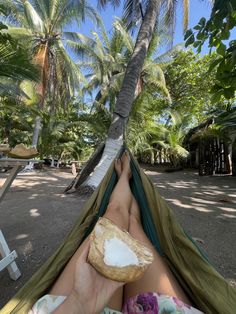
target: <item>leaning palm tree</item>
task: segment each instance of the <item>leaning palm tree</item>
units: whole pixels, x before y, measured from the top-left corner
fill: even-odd
[[[10,11],[8,21],[11,21],[11,27],[10,29],[11,35],[32,46],[34,62],[40,66],[41,70],[41,75],[40,84],[37,85],[37,90],[40,97],[38,108],[43,109],[46,98],[49,97],[55,103],[57,99],[68,99],[74,93],[75,87],[77,89],[83,77],[79,69],[69,55],[66,48],[67,42],[67,38],[71,36],[72,32],[66,31],[71,23],[75,22],[79,25],[87,15],[98,23],[99,18],[96,12],[86,1],[74,0],[24,0],[20,1],[16,0],[0,0],[0,7],[4,7]],[[34,136],[33,137],[33,145],[37,144],[41,120],[39,116],[36,119]]]
[[[155,26],[160,23],[165,24],[173,35],[175,16],[177,7],[177,3],[182,1],[170,0],[158,0],[141,1],[141,3],[145,3],[144,9],[140,10],[140,1],[134,0],[125,0],[125,14],[127,22],[129,22],[131,16],[137,21],[141,15],[142,21],[137,37],[135,46],[131,57],[127,65],[126,71],[120,91],[114,109],[112,122],[108,131],[105,148],[103,152],[102,161],[85,183],[91,187],[97,187],[109,166],[119,150],[123,143],[125,129],[133,103],[136,87],[138,83],[148,49],[155,31]],[[189,0],[183,0],[184,16],[184,30],[187,27],[188,15]],[[103,0],[99,0],[100,4],[104,6],[108,2],[112,2],[114,5],[121,2],[114,0],[109,1]]]
[[[94,104],[96,108],[98,102],[105,107],[109,109],[111,115],[114,111],[114,107],[125,75],[126,68],[135,46],[132,37],[121,20],[117,19],[116,20],[113,25],[113,32],[110,39],[104,30],[101,33],[101,38],[98,33],[93,33],[94,38],[89,38],[85,36],[80,36],[80,43],[74,43],[73,49],[76,54],[83,52],[86,56],[86,60],[81,62],[79,66],[83,66],[88,73],[87,77],[88,81],[88,85],[85,85],[84,90],[87,91],[96,90],[96,95]],[[152,45],[149,46],[148,55],[145,60],[135,91],[134,100],[140,104],[139,97],[145,89],[145,93],[155,94],[160,93],[169,99],[169,94],[165,84],[164,74],[159,64],[154,61],[157,44],[161,40],[161,36],[157,32],[153,39]]]

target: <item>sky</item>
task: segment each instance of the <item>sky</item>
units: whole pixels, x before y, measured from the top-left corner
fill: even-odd
[[[201,17],[209,18],[211,10],[211,4],[206,0],[190,0],[189,24],[189,28],[193,27],[197,24]],[[114,8],[110,6],[107,6],[106,9],[101,10],[100,13],[106,28],[107,32],[111,31],[113,22],[116,16],[121,18],[122,12],[122,5],[118,8]],[[182,23],[182,8],[179,4],[177,12],[176,28],[174,36],[174,45],[179,44],[184,42],[184,39]],[[96,29],[92,23],[87,19],[86,19],[85,23],[79,27],[79,31],[83,34],[90,35],[92,31],[96,31]],[[92,7],[97,8],[97,0],[90,0],[89,2]],[[202,54],[209,53],[206,45],[202,49]]]

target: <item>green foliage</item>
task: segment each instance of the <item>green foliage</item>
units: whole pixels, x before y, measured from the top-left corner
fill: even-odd
[[[35,64],[33,66],[30,51],[21,45],[19,41],[13,38],[9,33],[8,28],[4,23],[0,22],[0,97],[8,97],[15,98],[16,96],[20,96],[24,94],[22,90],[17,86],[21,81],[26,79],[36,81],[39,79],[39,71]],[[5,12],[2,9],[1,12]]]
[[[30,144],[31,139],[33,130],[33,116],[31,112],[28,107],[24,106],[17,101],[12,98],[6,98],[1,101],[0,112],[0,126],[1,124],[0,133],[0,142],[7,142],[12,148],[17,144],[21,143]]]
[[[131,113],[127,136],[127,142],[137,156],[147,156],[149,161],[154,160],[160,149],[164,150],[171,163],[176,166],[182,158],[185,158],[188,154],[183,145],[183,139],[190,128],[204,121],[210,116],[217,116],[221,113],[231,110],[234,102],[226,100],[222,96],[220,102],[212,103],[209,92],[214,83],[215,70],[210,73],[208,71],[209,64],[215,59],[215,55],[201,57],[190,50],[186,51],[175,51],[172,55],[173,58],[162,64],[165,77],[166,85],[169,91],[172,102],[168,102],[160,95],[153,95],[145,88],[135,102]],[[214,132],[226,138],[226,132],[223,130],[223,122],[221,127],[214,128]],[[233,119],[229,120],[229,114],[227,122],[224,125],[225,128],[227,124],[231,125],[231,134],[235,126],[234,115],[230,114]],[[203,136],[209,136],[204,133]]]
[[[0,108],[0,122],[1,126],[0,131],[0,142],[8,142],[11,147],[14,147],[16,144],[23,143],[28,146],[30,146],[36,116],[41,116],[41,130],[38,148],[41,158],[50,157],[67,161],[72,159],[75,160],[83,160],[88,157],[95,144],[93,140],[93,132],[91,132],[90,126],[85,122],[80,121],[78,114],[81,108],[81,104],[74,101],[68,103],[66,107],[58,106],[57,111],[52,115],[50,112],[50,105],[42,111],[40,111],[33,106],[11,101],[6,99]]]
[[[42,119],[42,129],[39,144],[39,150],[42,156],[49,156],[67,161],[72,159],[77,160],[86,160],[89,156],[96,145],[101,142],[101,140],[105,138],[107,128],[110,122],[110,115],[104,108],[100,108],[100,110],[93,109],[89,112],[87,112],[87,108],[83,108],[82,102],[73,101],[68,104],[66,108],[60,107],[54,115],[50,115],[50,107],[48,112],[43,111],[41,115]]]
[[[222,96],[219,102],[212,103],[210,92],[214,85],[214,79],[216,70],[214,68],[211,72],[207,71],[211,63],[215,61],[217,57],[216,54],[207,55],[202,57],[193,53],[190,49],[186,51],[179,51],[174,54],[172,61],[166,63],[163,70],[165,75],[166,83],[168,89],[172,100],[171,104],[166,103],[161,97],[159,100],[160,106],[162,110],[169,109],[177,111],[183,116],[188,119],[189,124],[198,124],[206,119],[206,116],[216,109],[225,109],[226,107],[230,107],[233,101],[226,101],[224,97]]]
[[[36,70],[36,66],[32,64],[31,57],[27,50],[21,46],[17,40],[13,40],[11,36],[7,33],[0,32],[0,57],[1,61],[0,72],[0,77],[3,78],[3,77],[13,79],[19,81],[26,79],[31,80],[37,80],[38,76],[38,72]]]
[[[215,123],[219,128],[222,133],[225,132],[227,133],[228,137],[234,137],[236,134],[236,108],[235,106],[227,110],[222,111],[215,119]]]
[[[207,22],[205,18],[201,18],[198,24],[192,29],[188,30],[185,34],[186,46],[192,45],[197,48],[197,52],[200,52],[204,43],[208,40],[208,45],[211,50],[215,49],[217,54],[216,57],[209,66],[209,71],[215,70],[216,71],[214,84],[211,89],[211,93],[213,93],[213,101],[218,102],[222,95],[227,99],[231,99],[235,97],[236,83],[236,40],[230,40],[227,45],[225,41],[230,39],[231,30],[236,27],[236,4],[235,0],[215,0],[210,19]]]
[[[128,126],[127,141],[128,144],[131,148],[134,154],[141,159],[145,156],[151,163],[155,163],[155,157],[160,150],[164,150],[167,158],[174,167],[178,166],[179,162],[188,156],[188,152],[182,145],[186,131],[186,122],[184,118],[179,115],[175,110],[168,113],[168,118],[165,122],[161,122],[160,116],[156,115],[157,111],[147,102],[145,106],[142,106],[141,110],[132,115]]]

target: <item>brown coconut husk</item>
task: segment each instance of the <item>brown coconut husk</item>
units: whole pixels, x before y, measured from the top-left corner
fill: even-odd
[[[37,149],[33,147],[29,148],[28,148],[23,144],[17,144],[8,154],[8,156],[15,158],[24,159],[28,159],[36,157],[38,154],[38,153]]]
[[[117,281],[122,282],[131,282],[137,280],[142,277],[143,274],[147,268],[153,261],[153,254],[151,250],[139,241],[135,239],[127,232],[122,230],[113,223],[113,222],[106,218],[100,218],[97,223],[93,231],[90,236],[91,241],[90,246],[88,257],[88,262],[100,273],[107,278]],[[137,256],[138,260],[138,265],[132,265],[120,267],[107,265],[104,261],[104,245],[105,241],[113,238],[117,238],[126,244],[133,252]]]

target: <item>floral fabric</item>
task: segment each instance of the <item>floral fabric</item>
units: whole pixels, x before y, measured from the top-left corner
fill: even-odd
[[[138,314],[140,313],[145,314],[202,314],[204,313],[196,309],[191,306],[184,303],[175,297],[171,297],[166,295],[150,292],[148,293],[143,293],[129,299],[125,303],[123,307],[122,314]]]
[[[100,314],[164,314],[202,314],[204,313],[196,309],[191,306],[184,303],[175,297],[172,297],[165,295],[151,292],[149,293],[143,293],[129,299],[125,303],[123,307],[122,312],[116,311],[109,308],[105,308]],[[49,314],[53,312],[60,304],[62,304],[66,297],[64,296],[45,295],[40,299],[36,302],[29,314]]]

